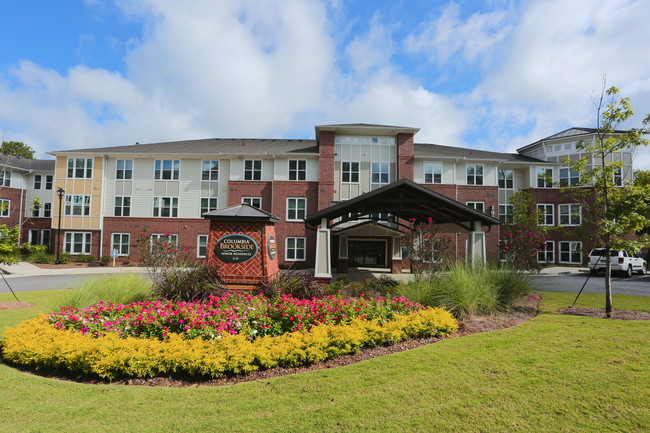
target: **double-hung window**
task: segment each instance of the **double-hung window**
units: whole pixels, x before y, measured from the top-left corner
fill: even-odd
[[[37,173],[34,177],[33,189],[39,189],[39,191],[42,187],[42,175],[38,174]]]
[[[485,203],[481,201],[470,201],[466,202],[466,204],[467,206],[472,208],[476,210],[484,213],[485,211]]]
[[[116,180],[128,180],[132,179],[133,164],[133,160],[127,160],[118,159],[116,162]]]
[[[442,184],[442,163],[438,162],[424,162],[424,184]]]
[[[218,209],[218,198],[212,197],[213,198],[207,197],[206,199],[205,197],[200,199],[200,215],[203,215],[204,213],[213,211]]]
[[[180,160],[155,160],[154,177],[155,180],[178,180],[180,171]]]
[[[49,218],[52,216],[52,203],[48,202],[44,202],[42,208],[42,217]]]
[[[153,197],[153,217],[178,217],[178,197]]]
[[[538,225],[545,226],[554,226],[554,204],[537,204]]]
[[[130,204],[131,196],[117,196],[113,199],[115,200],[114,211],[114,216],[122,216],[126,217],[130,216]]]
[[[242,197],[242,203],[245,204],[261,209],[262,207],[262,198],[260,197]]]
[[[372,162],[371,165],[371,183],[376,184],[388,184],[390,179],[389,166],[389,162]]]
[[[341,183],[359,183],[359,162],[350,162],[346,161],[341,163],[342,164],[341,169]]]
[[[4,199],[0,199],[0,217],[8,217],[10,214],[11,200]]]
[[[92,237],[92,233],[88,232],[65,232],[65,251],[68,253],[78,255],[78,254],[87,255],[91,254]]]
[[[257,181],[262,179],[262,160],[244,160],[244,180],[250,180]]]
[[[112,233],[112,239],[111,250],[117,250],[118,256],[128,256],[130,249],[130,233]]]
[[[5,170],[1,171],[0,172],[0,186],[9,187],[11,186],[11,171]]]
[[[305,261],[305,254],[306,238],[302,237],[286,237],[286,250],[285,259],[288,261]]]
[[[565,226],[576,226],[581,225],[581,206],[578,204],[559,204],[559,224]]]
[[[306,180],[306,172],[307,160],[289,160],[289,180],[303,181]]]
[[[197,240],[197,258],[205,258],[207,254],[208,235],[206,234],[201,234],[203,235],[198,235]]]
[[[169,233],[161,234],[163,233],[153,233],[150,237],[150,243],[153,249],[153,245],[157,243],[166,242],[162,246],[165,248],[170,248],[178,246],[178,235]]]
[[[553,188],[553,168],[537,168],[537,188]]]
[[[548,241],[537,251],[537,261],[541,263],[555,263],[555,253],[554,248],[555,244],[554,241]]]
[[[623,184],[622,167],[618,167],[614,169],[613,174],[613,182],[615,186],[622,186]]]
[[[578,241],[559,241],[560,259],[560,263],[582,264],[582,242]]]
[[[514,174],[513,170],[505,169],[499,169],[498,172],[498,185],[500,189],[514,189]]]
[[[577,186],[580,182],[580,173],[576,170],[570,168],[564,167],[559,169],[559,176],[560,186],[562,187]]]
[[[92,178],[93,158],[68,158],[67,163],[67,178],[74,178],[81,179],[85,178],[89,179]]]
[[[499,218],[502,223],[507,224],[512,224],[514,215],[513,209],[513,205],[509,204],[500,204],[499,207]]]
[[[467,185],[483,185],[483,178],[484,168],[482,164],[466,164],[467,181]]]
[[[91,195],[65,195],[65,216],[90,216],[91,199]]]
[[[215,161],[203,160],[202,163],[202,168],[201,179],[204,181],[219,181],[219,161],[213,160]]]
[[[303,221],[306,215],[306,198],[287,198],[287,221]]]

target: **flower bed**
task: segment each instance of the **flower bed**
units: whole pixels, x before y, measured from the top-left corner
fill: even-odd
[[[362,348],[393,343],[414,338],[447,335],[457,329],[457,323],[447,310],[424,308],[403,298],[391,299],[380,298],[351,301],[336,297],[308,300],[300,300],[285,296],[274,302],[258,296],[229,295],[204,302],[176,303],[165,301],[144,302],[125,305],[100,304],[83,310],[68,309],[24,322],[6,331],[2,346],[4,358],[9,362],[38,369],[62,369],[112,380],[124,377],[152,377],[169,374],[216,377],[226,374],[243,374],[260,369],[304,365],[355,352]]]

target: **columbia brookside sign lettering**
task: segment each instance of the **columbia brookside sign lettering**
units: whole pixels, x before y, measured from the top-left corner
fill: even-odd
[[[257,243],[250,237],[242,234],[232,234],[221,237],[217,242],[215,246],[215,254],[222,261],[230,263],[240,263],[245,262],[255,257],[258,251]]]

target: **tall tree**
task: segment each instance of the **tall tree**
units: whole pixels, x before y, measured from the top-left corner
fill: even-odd
[[[29,146],[22,142],[12,141],[3,141],[0,147],[0,152],[8,155],[12,155],[18,157],[26,159],[34,159],[35,150]]]
[[[590,188],[569,188],[564,190],[578,200],[583,207],[586,223],[591,224],[596,240],[607,250],[624,248],[633,251],[637,251],[645,239],[629,236],[650,225],[650,221],[647,217],[650,194],[650,187],[637,183],[623,181],[624,161],[613,156],[621,151],[639,146],[647,146],[650,142],[644,136],[650,133],[650,113],[642,122],[642,127],[621,131],[617,128],[634,114],[629,97],[619,97],[619,89],[615,87],[606,88],[605,80],[603,86],[599,99],[595,101],[596,117],[595,140],[578,142],[577,149],[583,157],[575,161],[566,160],[570,168],[580,173],[580,181],[578,186],[586,186]],[[611,317],[612,305],[611,282],[611,255],[606,253],[605,291],[606,297],[605,308],[607,317]]]

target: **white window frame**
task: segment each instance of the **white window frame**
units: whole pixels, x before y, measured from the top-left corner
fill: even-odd
[[[613,184],[616,186],[623,186],[623,171],[622,167],[621,167],[614,168],[612,175],[613,177]]]
[[[507,256],[506,258],[507,251],[505,251],[505,247],[508,246],[508,240],[506,240],[502,239],[498,241],[498,249],[499,259],[502,263],[507,261]]]
[[[54,179],[53,175],[45,175],[45,190],[52,190],[53,188],[53,179]]]
[[[199,234],[197,237],[197,258],[205,258],[207,255],[207,249],[208,245],[209,235],[205,234]],[[203,248],[204,250],[202,255],[201,253],[201,249]]]
[[[163,180],[170,181],[179,180],[180,176],[180,172],[181,160],[166,160],[158,159],[154,161],[154,180]],[[169,178],[165,177],[165,172],[169,172]],[[169,164],[169,167],[164,167]]]
[[[93,158],[83,158],[67,157],[67,179],[92,179],[93,171]],[[81,171],[81,176],[79,175],[79,171]]]
[[[7,199],[0,199],[0,217],[9,217],[11,212],[11,200]]]
[[[484,178],[485,172],[483,164],[466,164],[466,185],[480,186],[484,185]],[[470,169],[474,170],[472,174],[470,174]],[[480,171],[480,174],[477,172]]]
[[[285,261],[306,261],[306,237],[285,237]],[[298,248],[298,242],[302,240],[302,248]],[[288,257],[291,250],[294,253],[292,258]],[[302,258],[297,258],[299,252],[302,252]],[[290,243],[293,243],[294,247],[290,248]]]
[[[201,197],[200,200],[200,212],[199,214],[200,216],[207,212],[210,212],[218,209],[218,197]],[[207,201],[207,206],[204,206],[204,201]],[[212,201],[214,201],[214,206],[211,205]]]
[[[150,245],[153,245],[154,241],[158,241],[161,238],[166,236],[166,234],[162,233],[152,233],[150,236]],[[169,238],[170,242],[173,246],[178,246],[178,234],[170,234]]]
[[[4,170],[0,171],[0,186],[8,187],[12,186],[11,185],[12,172],[8,170]]]
[[[539,249],[537,252],[537,263],[555,263],[555,241],[545,241],[544,244],[543,249]],[[550,249],[548,248],[549,244],[551,247]],[[548,259],[550,254],[550,260]]]
[[[47,218],[51,218],[52,216],[52,203],[50,202],[44,202],[39,210],[42,214],[41,216]]]
[[[543,203],[538,203],[536,206],[538,218],[537,222],[539,226],[555,226],[555,212],[553,204]],[[550,221],[548,220],[550,216]]]
[[[357,161],[341,161],[341,184],[360,184],[360,171],[361,163]],[[353,170],[353,164],[356,164],[356,170]],[[352,180],[355,176],[357,180]],[[347,170],[345,165],[347,164]],[[344,179],[347,177],[347,180]]]
[[[39,234],[39,230],[37,229],[29,229],[28,232],[28,244],[32,245],[36,245],[38,244]]]
[[[248,204],[259,209],[262,209],[262,197],[248,196],[244,197],[242,197],[241,202],[244,204]],[[259,201],[259,206],[256,206],[253,202],[255,201]]]
[[[472,208],[483,213],[485,213],[485,202],[481,201],[467,201],[466,204],[467,206]],[[480,209],[477,208],[480,207]]]
[[[301,197],[288,197],[286,203],[286,221],[302,222],[305,219],[307,210],[307,198]],[[292,209],[291,203],[294,202],[293,211],[294,215],[291,215]],[[299,203],[303,204],[302,208],[299,207]],[[301,219],[300,215],[301,210],[303,214]]]
[[[65,232],[64,243],[64,251],[72,255],[90,255],[92,250],[92,232]],[[70,251],[75,249],[74,246],[77,243],[74,241],[75,235],[82,235],[82,239],[80,244],[83,250],[80,252]]]
[[[498,169],[498,185],[499,189],[506,190],[514,190],[514,170],[510,169]]]
[[[130,233],[115,232],[111,234],[111,252],[116,249],[118,250],[118,256],[126,257],[130,255]],[[115,237],[116,235],[120,237],[119,242],[115,243]],[[126,235],[126,245],[124,242],[124,238]],[[126,246],[126,252],[123,251]]]
[[[559,225],[564,226],[578,226],[582,225],[582,209],[580,204],[575,203],[567,204],[563,203],[558,205],[558,215]],[[573,223],[572,220],[575,215],[578,219],[578,223]],[[563,223],[563,217],[568,219],[567,223]],[[577,207],[577,212],[573,212],[573,207]],[[563,209],[567,209],[568,207],[568,212],[563,212]]]
[[[152,216],[158,218],[178,218],[178,205],[179,201],[178,197],[168,196],[154,196],[153,201]],[[163,216],[163,210],[169,209],[169,216]],[[169,200],[169,206],[164,205],[165,200]]]
[[[499,204],[499,220],[504,224],[511,224],[513,223],[514,215],[514,209],[512,204]],[[502,209],[506,211],[502,213]],[[507,212],[509,208],[510,212]]]
[[[114,216],[126,217],[130,217],[131,204],[131,196],[115,196],[114,199]],[[124,209],[128,209],[128,215],[125,215]],[[118,207],[118,199],[121,199],[121,203]],[[128,199],[128,205],[125,204],[125,199]],[[120,209],[120,213],[118,216],[118,214],[117,210]]]
[[[92,202],[91,195],[70,194],[66,194],[64,206],[65,206],[64,212],[64,216],[90,216],[91,210],[91,204]],[[75,213],[75,208],[79,209],[80,213]],[[81,204],[77,204],[77,199],[81,200]]]
[[[38,190],[42,189],[42,175],[40,174],[36,174],[34,175],[33,184],[33,189]]]
[[[288,162],[288,179],[292,181],[307,181],[307,159],[290,159]],[[300,167],[302,162],[304,166],[303,168]],[[292,162],[296,166],[292,168]]]
[[[376,185],[386,185],[390,183],[390,163],[385,161],[381,161],[377,162],[371,162],[370,183]],[[378,179],[375,182],[375,176]]]
[[[559,170],[559,182],[561,187],[568,187],[577,186],[580,182],[580,174],[579,172],[568,167],[561,167]]]
[[[45,245],[49,247],[51,240],[51,229],[42,229],[40,235],[40,243],[41,245]],[[46,233],[47,235],[47,244],[45,241]]]
[[[440,162],[425,162],[423,165],[423,175],[425,184],[442,184],[442,172],[443,164]]]
[[[244,160],[243,171],[243,177],[245,181],[261,181],[263,172],[263,160],[257,159],[248,159]],[[247,164],[251,164],[249,168],[247,168]],[[257,163],[259,164],[259,168],[256,167]]]
[[[116,165],[115,180],[133,180],[133,159],[116,159]],[[123,166],[120,169],[120,163]]]
[[[553,169],[546,167],[536,167],[536,188],[553,188]],[[540,182],[543,184],[540,186]],[[550,175],[548,174],[550,170]]]
[[[559,262],[569,264],[582,264],[582,241],[559,241]],[[580,254],[580,261],[573,261],[573,254]],[[563,254],[569,254],[569,261],[563,259]],[[568,245],[568,251],[566,252],[563,251],[563,246]]]
[[[219,180],[220,163],[219,160],[203,160],[201,164],[202,169],[201,170],[201,181],[206,182],[218,182]]]

